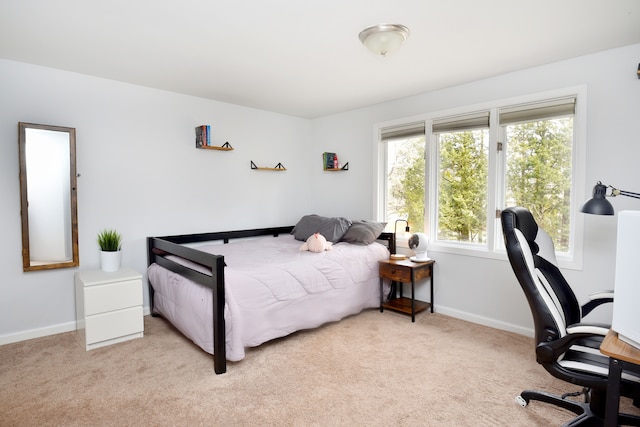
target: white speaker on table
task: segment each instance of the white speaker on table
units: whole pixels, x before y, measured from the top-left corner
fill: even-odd
[[[411,260],[417,262],[422,262],[429,261],[430,259],[427,254],[428,242],[428,236],[423,233],[415,233],[409,238],[408,243],[409,248],[415,252],[415,256],[410,257]]]

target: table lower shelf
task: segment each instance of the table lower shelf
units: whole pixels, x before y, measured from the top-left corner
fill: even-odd
[[[411,298],[401,297],[399,298],[392,299],[382,304],[382,308],[400,312],[411,315],[412,314],[411,307]],[[415,306],[415,312],[416,314],[431,307],[431,303],[415,300],[414,302]]]

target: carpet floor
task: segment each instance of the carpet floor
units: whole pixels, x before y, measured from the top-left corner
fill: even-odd
[[[533,402],[524,409],[513,400],[523,389],[541,389],[555,394],[580,389],[553,378],[535,362],[533,340],[523,336],[470,323],[438,314],[421,313],[413,324],[407,316],[387,311],[367,310],[357,315],[313,330],[299,332],[248,350],[245,360],[228,364],[227,373],[215,376],[212,357],[187,340],[162,318],[145,317],[145,334],[143,338],[85,352],[83,330],[0,346],[0,426],[246,426],[557,426],[573,417],[571,413],[543,403]]]

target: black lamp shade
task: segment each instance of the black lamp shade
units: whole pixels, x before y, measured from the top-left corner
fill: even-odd
[[[610,202],[606,200],[606,196],[607,186],[603,185],[603,184],[599,182],[594,186],[593,193],[593,198],[587,201],[582,207],[581,212],[590,214],[603,215],[614,215],[614,211],[613,207]]]

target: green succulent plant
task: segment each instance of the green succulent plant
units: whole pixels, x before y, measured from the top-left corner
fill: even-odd
[[[99,246],[102,251],[106,251],[110,252],[117,251],[121,250],[122,240],[122,235],[113,229],[104,229],[98,233],[97,240]]]

